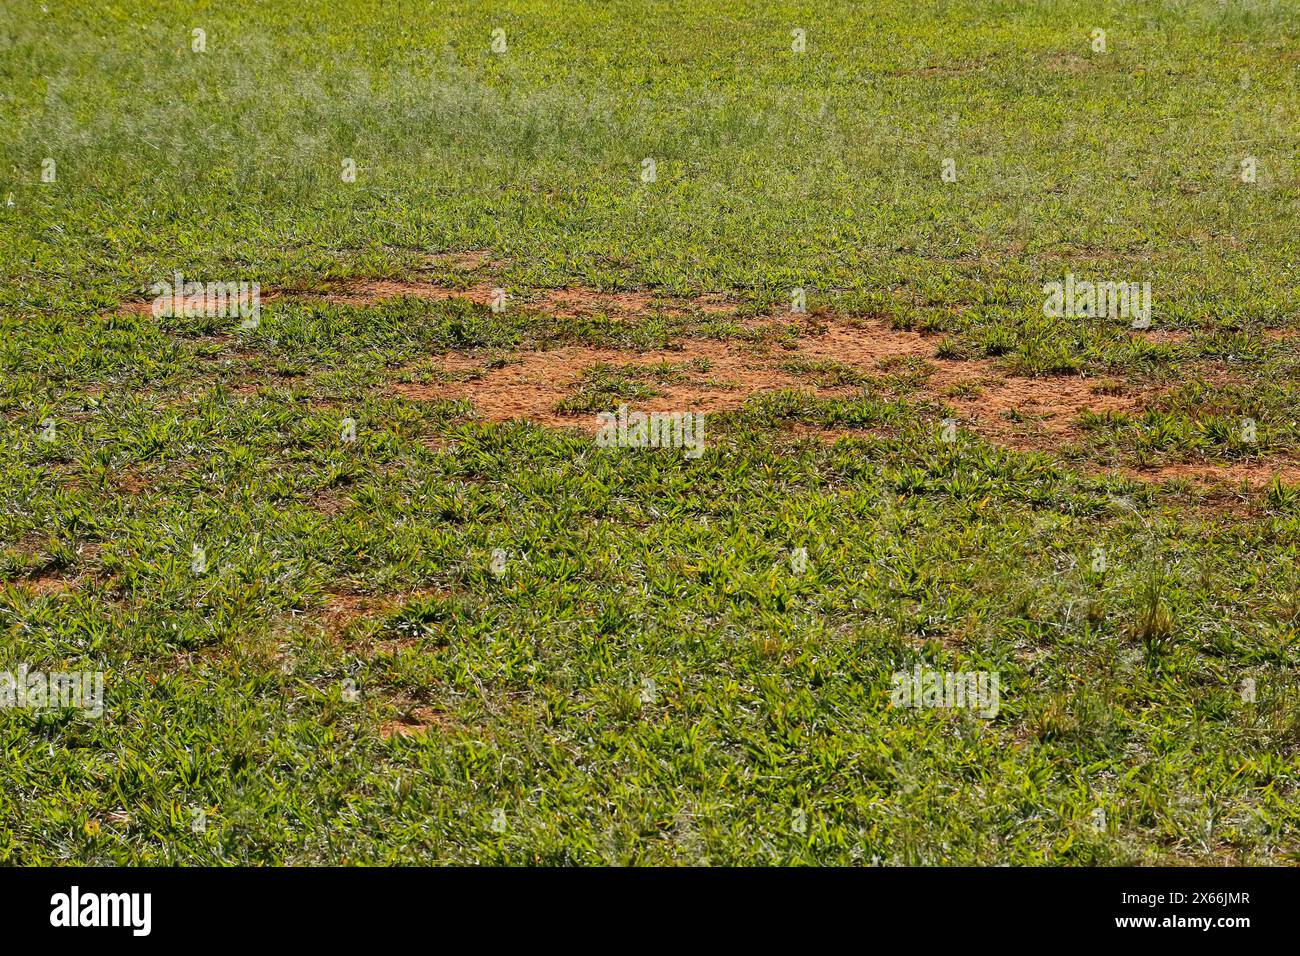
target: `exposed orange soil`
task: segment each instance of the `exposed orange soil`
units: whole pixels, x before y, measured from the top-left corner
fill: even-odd
[[[612,316],[640,316],[652,311],[673,314],[696,312],[724,314],[733,310],[733,304],[721,296],[703,296],[687,299],[633,292],[608,292],[581,288],[537,289],[525,297],[506,291],[505,302],[508,307],[522,306],[562,317],[606,312]],[[261,303],[281,299],[316,300],[346,305],[362,306],[389,299],[412,298],[435,300],[458,299],[489,306],[501,285],[495,282],[483,281],[461,288],[426,280],[378,278],[341,280],[327,283],[319,290],[270,289],[260,292]],[[443,257],[439,259],[465,271],[475,271],[484,261],[481,253],[467,253],[462,259]],[[120,308],[124,313],[148,314],[153,309],[153,299],[124,302]],[[175,314],[182,314],[187,300],[179,297],[173,300]]]
[[[410,710],[396,719],[387,721],[380,728],[380,737],[387,739],[394,736],[409,737],[420,735],[435,727],[446,727],[449,723],[448,716],[432,707],[418,706]]]
[[[1201,483],[1219,482],[1236,485],[1244,483],[1254,486],[1269,482],[1276,476],[1289,485],[1300,481],[1300,463],[1283,460],[1264,460],[1230,464],[1202,463],[1178,463],[1142,468],[1124,468],[1123,472],[1139,480],[1159,482],[1181,479]]]
[[[47,572],[31,577],[16,580],[9,583],[22,589],[35,596],[44,596],[69,591],[76,587],[76,582],[51,572]]]
[[[1135,404],[1130,397],[1095,393],[1096,380],[1077,377],[1049,377],[1045,378],[1015,378],[995,380],[981,386],[981,394],[975,398],[949,398],[949,402],[957,411],[962,424],[1001,444],[1021,449],[1058,447],[1071,439],[1076,420],[1082,412],[1129,411]]]
[[[669,363],[675,369],[666,381],[647,381],[657,394],[626,403],[639,411],[721,412],[738,408],[755,394],[796,387],[826,397],[846,394],[845,386],[818,386],[815,371],[789,367],[791,362],[837,363],[871,375],[886,374],[898,360],[920,360],[926,372],[918,391],[907,393],[909,398],[944,402],[955,410],[960,425],[1008,447],[1052,451],[1072,441],[1080,412],[1131,412],[1140,406],[1129,390],[1101,389],[1099,380],[1080,376],[1014,377],[1000,372],[993,361],[940,359],[936,355],[941,336],[894,330],[883,320],[785,314],[774,319],[740,319],[734,305],[719,295],[685,299],[636,292],[611,292],[570,288],[539,290],[506,298],[507,308],[521,307],[560,317],[600,313],[629,320],[656,313],[730,316],[751,330],[772,322],[804,325],[803,335],[781,343],[686,338],[675,348],[635,353],[580,345],[510,354],[452,353],[436,358],[434,370],[442,379],[434,383],[404,383],[393,386],[392,393],[413,400],[468,399],[481,419],[492,421],[526,419],[542,425],[576,427],[594,432],[599,424],[595,414],[564,414],[556,405],[577,393],[586,371],[599,364],[623,368]],[[484,281],[462,288],[421,280],[359,279],[329,283],[320,291],[271,290],[262,299],[285,297],[362,306],[391,298],[460,299],[488,306],[499,292],[496,282]],[[1276,472],[1289,482],[1300,478],[1300,465],[1282,461],[1227,465],[1185,464],[1124,472],[1142,480],[1192,479],[1197,481],[1268,482]],[[440,255],[432,260],[465,271],[478,271],[488,260],[482,253]],[[1187,332],[1152,330],[1142,336],[1153,342],[1182,342]],[[148,312],[149,301],[126,304],[128,311]]]
[[[331,594],[327,596],[324,612],[324,622],[326,630],[332,638],[343,634],[353,622],[369,614],[387,608],[392,599],[373,596],[350,594]]]
[[[125,468],[119,474],[117,481],[117,488],[124,493],[131,495],[139,495],[148,489],[148,483],[139,470],[134,468]]]
[[[186,308],[192,304],[195,308],[202,309],[204,301],[202,296],[191,297],[175,296],[171,301],[171,315],[184,316]],[[121,312],[132,314],[147,314],[153,311],[154,303],[153,299],[127,301],[121,305]],[[252,294],[231,296],[227,304],[228,309],[235,310],[242,306],[252,304]],[[258,299],[259,303],[280,298],[285,294],[279,291],[259,293]]]
[[[326,603],[320,620],[326,635],[330,641],[358,652],[364,652],[368,656],[378,651],[377,642],[350,633],[354,624],[365,619],[379,618],[406,599],[397,595],[361,595],[342,593],[334,593],[326,596]]]
[[[440,357],[440,370],[457,380],[434,384],[400,384],[393,387],[394,393],[415,400],[456,398],[471,400],[479,417],[492,421],[523,419],[550,426],[574,426],[593,432],[599,427],[595,414],[563,415],[556,404],[576,391],[584,371],[599,363],[623,368],[671,363],[685,380],[652,385],[659,395],[627,402],[640,411],[687,411],[707,413],[736,409],[757,393],[799,387],[825,396],[844,395],[844,387],[819,387],[785,365],[797,361],[836,362],[870,374],[883,374],[892,359],[923,359],[930,370],[920,397],[945,401],[957,411],[960,423],[1013,447],[1028,448],[1060,443],[1081,411],[1130,410],[1134,405],[1130,397],[1094,394],[1095,380],[1078,377],[1006,378],[996,373],[992,362],[936,359],[938,336],[896,331],[879,319],[835,323],[799,339],[792,348],[734,340],[686,339],[678,349],[635,353],[577,346],[516,354],[498,368],[499,359],[480,359],[456,353]],[[946,394],[955,386],[973,386],[979,391],[970,397]],[[697,371],[687,364],[700,359],[708,363],[707,371]],[[1005,416],[1014,410],[1030,420],[1015,422]]]
[[[452,380],[433,384],[397,384],[392,392],[412,400],[469,399],[478,415],[488,421],[527,420],[554,427],[577,427],[594,434],[600,424],[595,414],[564,414],[556,406],[579,388],[584,371],[598,364],[624,368],[670,362],[683,380],[652,384],[658,395],[626,402],[639,411],[721,412],[738,408],[757,393],[797,387],[827,398],[847,393],[844,387],[821,387],[787,366],[791,361],[836,362],[873,375],[886,374],[902,359],[921,359],[929,374],[911,398],[942,402],[954,409],[960,425],[1008,448],[1054,452],[1075,439],[1081,412],[1140,412],[1142,397],[1129,388],[1115,394],[1098,379],[1079,376],[1015,377],[1000,372],[992,361],[939,359],[935,354],[941,336],[898,331],[879,320],[838,321],[798,339],[793,348],[736,340],[686,339],[678,349],[633,353],[576,346],[518,353],[505,358],[454,353],[438,358],[438,368]],[[1203,463],[1165,465],[1148,469],[1123,468],[1123,473],[1142,482],[1187,479],[1200,483],[1266,485],[1277,474],[1286,482],[1300,481],[1300,463],[1270,460],[1226,465]],[[827,440],[861,432],[840,429],[821,432]],[[690,368],[693,359],[710,363],[706,372]]]
[[[457,289],[429,282],[389,279],[349,280],[333,284],[326,293],[302,293],[303,298],[318,298],[335,303],[349,305],[365,305],[378,301],[399,298],[417,298],[441,300],[462,299],[485,305],[491,304],[494,286],[480,285],[464,289]]]
[[[726,301],[717,297],[702,297],[686,300],[639,293],[598,291],[589,289],[569,288],[537,290],[524,298],[507,291],[503,300],[507,307],[522,306],[562,317],[599,313],[628,316],[641,316],[650,312],[681,313],[692,311],[727,313],[731,308]],[[434,282],[387,279],[365,279],[336,283],[326,291],[315,296],[331,302],[350,305],[364,305],[377,301],[406,297],[438,300],[461,299],[483,305],[490,305],[501,287],[491,282],[483,282],[461,289],[453,288]]]
[[[574,393],[584,371],[601,363],[619,367],[648,366],[663,363],[679,365],[696,360],[709,361],[708,371],[680,370],[688,381],[655,384],[656,396],[628,403],[641,411],[689,411],[707,413],[737,408],[754,393],[799,385],[798,378],[751,357],[731,343],[703,339],[685,341],[680,349],[633,353],[576,346],[544,351],[522,353],[500,368],[491,368],[492,360],[467,365],[464,355],[446,355],[442,370],[477,376],[459,382],[434,385],[402,384],[393,387],[395,393],[410,399],[468,398],[480,417],[492,421],[526,419],[545,425],[582,427],[594,432],[598,424],[594,414],[565,415],[556,410],[557,403]]]
[[[414,641],[405,637],[395,639],[381,640],[349,634],[352,626],[361,620],[379,618],[413,601],[435,597],[444,598],[449,597],[447,592],[430,589],[397,594],[363,595],[348,593],[330,593],[325,596],[325,604],[319,620],[326,634],[332,641],[345,643],[353,649],[371,654],[392,653]]]

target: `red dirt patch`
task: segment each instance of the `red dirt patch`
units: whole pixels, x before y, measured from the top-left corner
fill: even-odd
[[[363,279],[359,280],[349,280],[331,285],[328,291],[321,293],[299,293],[299,298],[317,298],[340,304],[361,306],[380,301],[399,298],[414,298],[440,300],[463,299],[484,305],[491,304],[494,286],[480,285],[465,289],[457,289],[436,283],[393,279]]]
[[[413,643],[414,639],[405,638],[377,641],[371,636],[349,634],[350,629],[359,621],[370,618],[382,618],[395,609],[414,601],[431,598],[450,599],[452,593],[436,589],[423,589],[404,593],[376,595],[362,595],[351,593],[330,593],[325,596],[325,604],[320,620],[327,636],[334,642],[346,643],[354,652],[370,654],[393,653]]]
[[[392,602],[391,598],[343,593],[327,594],[323,617],[324,625],[327,632],[332,638],[339,638],[356,620],[387,608]]]
[[[1053,376],[1041,378],[984,379],[976,383],[980,393],[974,398],[949,398],[948,402],[956,408],[962,423],[989,438],[1007,446],[1022,449],[1050,449],[1064,443],[1074,431],[1075,422],[1082,412],[1128,411],[1134,407],[1134,400],[1122,395],[1099,394],[1095,390],[1097,380],[1078,377]]]
[[[171,301],[171,315],[184,318],[188,306],[192,305],[199,310],[204,309],[204,298],[200,296],[185,297],[176,295]],[[129,314],[150,314],[153,310],[156,299],[132,300],[121,304],[120,311]],[[232,311],[252,302],[252,297],[249,293],[230,297],[227,306]],[[258,303],[281,297],[284,293],[277,291],[271,292],[259,292]]]
[[[1287,484],[1300,483],[1300,463],[1278,459],[1255,462],[1242,462],[1230,464],[1206,463],[1177,463],[1141,468],[1122,468],[1123,473],[1137,480],[1148,482],[1162,482],[1174,480],[1187,480],[1199,484],[1217,484],[1246,485],[1254,489],[1268,486],[1275,477]]]
[[[731,343],[700,339],[686,341],[680,349],[631,354],[610,349],[567,347],[547,351],[521,353],[516,360],[495,369],[481,364],[474,379],[441,385],[395,385],[393,392],[409,399],[469,398],[479,415],[490,422],[524,419],[551,426],[578,426],[594,432],[598,426],[594,414],[564,415],[555,409],[560,401],[573,394],[585,370],[601,364],[624,368],[668,363],[679,367],[695,361],[708,362],[707,371],[681,370],[687,381],[655,384],[656,396],[628,403],[643,411],[689,410],[702,413],[735,409],[756,392],[796,386],[800,382],[793,375],[758,363]],[[443,370],[463,373],[466,369],[463,355],[447,355]]]
[[[421,735],[436,727],[447,727],[450,722],[446,714],[431,707],[417,707],[395,719],[387,721],[380,726],[380,734],[383,739],[388,739],[394,736],[413,737]]]
[[[595,414],[564,414],[556,407],[581,387],[585,371],[598,364],[627,369],[664,363],[674,366],[673,375],[652,378],[653,397],[626,403],[642,411],[720,412],[738,408],[754,394],[796,387],[824,396],[844,395],[846,385],[818,385],[816,368],[799,369],[800,361],[830,367],[829,381],[835,382],[834,365],[873,375],[889,371],[893,360],[922,359],[923,383],[907,397],[946,403],[956,410],[960,424],[1010,448],[1053,451],[1070,440],[1081,412],[1131,411],[1140,405],[1132,390],[1101,388],[1097,379],[1057,376],[1025,378],[1001,374],[991,360],[961,361],[936,357],[940,336],[896,330],[880,319],[850,320],[825,314],[739,319],[735,304],[720,296],[677,298],[646,293],[569,288],[539,290],[506,299],[507,308],[534,310],[561,317],[603,314],[624,321],[656,314],[731,316],[751,330],[798,324],[804,328],[797,340],[770,341],[687,339],[675,348],[639,353],[579,346],[501,356],[455,353],[439,357],[434,370],[447,380],[433,384],[407,383],[393,386],[392,393],[413,400],[468,399],[480,417],[489,421],[527,419],[543,425],[578,427],[593,433],[599,426]],[[486,280],[461,289],[431,281],[396,279],[354,279],[328,283],[314,290],[275,290],[262,294],[263,301],[281,297],[363,306],[392,298],[460,299],[488,306],[497,293],[498,283]],[[1291,482],[1300,476],[1293,462],[1175,465],[1129,473],[1144,480],[1170,479],[1267,482],[1276,473]],[[429,256],[429,264],[473,273],[493,264],[485,252],[470,251]],[[1140,335],[1149,342],[1180,343],[1189,336],[1182,330],[1151,330]],[[326,615],[328,620],[350,617],[344,601]],[[124,304],[125,311],[148,312],[151,301]],[[1266,333],[1270,339],[1288,337],[1289,329]],[[362,607],[351,618],[367,613]]]
[[[1136,339],[1157,344],[1183,344],[1191,339],[1191,333],[1184,330],[1172,329],[1151,329],[1129,335],[1131,339]]]
[[[43,596],[71,591],[78,586],[76,580],[67,578],[53,572],[45,572],[33,576],[8,582],[11,585],[19,588],[34,596]]]
[[[698,312],[724,314],[734,311],[734,304],[724,297],[711,295],[687,299],[636,292],[610,292],[581,288],[538,289],[525,296],[507,292],[506,306],[540,310],[557,316],[568,317],[605,313],[613,317],[641,316],[648,313],[687,314]],[[353,306],[362,306],[398,298],[441,300],[459,299],[482,305],[490,305],[501,283],[482,282],[462,288],[427,280],[383,278],[359,278],[329,282],[319,289],[285,289],[263,290],[260,295],[261,302],[285,299],[309,301],[318,300]],[[474,251],[429,257],[431,265],[447,265],[458,271],[475,272],[491,264],[486,253]],[[127,301],[120,306],[123,313],[146,314],[152,311],[154,299]],[[177,314],[182,315],[187,300],[178,297],[172,301]]]
[[[846,386],[821,386],[798,371],[799,362],[809,362],[813,379],[818,365],[845,366],[873,376],[898,369],[899,360],[920,360],[924,383],[908,397],[947,403],[955,410],[960,425],[1008,448],[1053,452],[1074,439],[1081,413],[1130,412],[1141,409],[1144,392],[1113,381],[1079,376],[1020,377],[1001,373],[992,360],[951,360],[935,356],[942,336],[895,330],[882,320],[831,320],[812,327],[805,316],[784,315],[765,324],[786,326],[801,320],[808,330],[796,340],[770,341],[686,339],[677,348],[638,353],[576,346],[515,354],[506,358],[452,353],[437,358],[437,368],[451,380],[433,384],[398,384],[391,391],[413,400],[468,399],[482,419],[495,422],[525,419],[551,427],[577,427],[594,434],[600,424],[594,413],[565,414],[556,407],[579,389],[585,371],[598,364],[626,370],[669,362],[679,372],[666,381],[648,383],[659,394],[647,399],[628,399],[627,405],[641,411],[688,411],[707,413],[737,409],[755,394],[796,387],[829,397],[845,394]],[[1288,482],[1300,480],[1300,465],[1284,462],[1172,465],[1147,470],[1122,469],[1127,475],[1150,482],[1186,477],[1199,483],[1244,481],[1266,485],[1276,473]],[[848,431],[826,432],[831,441]],[[703,371],[692,366],[696,362],[707,363]]]
[[[309,506],[315,510],[327,515],[336,515],[342,512],[347,506],[348,502],[345,496],[336,489],[331,489],[318,493],[308,501]]]
[[[1075,418],[1083,411],[1130,410],[1135,403],[1128,397],[1095,393],[1096,381],[1079,377],[1007,378],[996,375],[992,361],[961,361],[934,358],[940,336],[894,330],[878,319],[832,324],[800,339],[791,347],[737,340],[688,339],[675,349],[632,354],[611,349],[568,347],[548,351],[519,353],[505,364],[452,353],[441,358],[441,371],[462,380],[435,384],[399,384],[393,393],[414,400],[469,399],[481,418],[489,421],[528,420],[548,426],[576,426],[593,433],[599,426],[594,414],[566,415],[557,410],[557,404],[574,393],[587,369],[602,364],[624,369],[668,363],[679,368],[682,379],[653,384],[657,396],[627,402],[640,411],[687,410],[704,414],[735,409],[757,393],[800,387],[824,395],[843,394],[843,386],[818,387],[790,369],[790,363],[802,360],[837,363],[871,375],[886,371],[891,359],[924,359],[930,373],[919,397],[944,400],[956,408],[963,424],[1013,447],[1027,448],[1059,443],[1070,432]],[[954,386],[974,386],[977,393],[970,397],[947,395]],[[1011,422],[1005,414],[1015,410],[1030,420],[1026,423]],[[706,371],[692,369],[695,362],[707,363]]]
[[[505,292],[505,307],[538,310],[559,317],[570,317],[605,313],[614,316],[641,316],[651,313],[683,314],[694,311],[723,314],[731,310],[730,303],[714,295],[685,300],[632,292],[607,292],[578,288],[539,289],[525,297]],[[365,279],[340,282],[316,296],[330,302],[358,306],[395,298],[412,298],[438,300],[461,299],[481,305],[491,305],[501,286],[493,283],[481,283],[465,288],[454,288],[435,282],[388,279]],[[300,297],[311,298],[311,293],[298,293]]]
[[[126,468],[120,474],[117,481],[117,489],[128,495],[138,495],[147,490],[148,486],[146,481],[139,471],[133,468]]]
[[[968,367],[973,363],[933,359],[941,336],[896,330],[882,320],[871,319],[820,325],[812,330],[812,334],[799,339],[797,353],[803,357],[836,361],[868,370],[873,369],[883,360],[897,358],[918,357],[927,359],[942,367]]]

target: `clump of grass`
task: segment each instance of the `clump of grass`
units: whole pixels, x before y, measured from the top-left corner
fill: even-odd
[[[969,357],[966,351],[958,340],[950,337],[945,337],[939,344],[936,349],[936,354],[939,359],[962,360]]]
[[[1010,353],[1016,346],[1016,337],[1014,332],[1005,326],[998,325],[988,329],[978,338],[977,345],[987,357],[997,357]]]
[[[1300,503],[1300,485],[1288,485],[1281,480],[1280,476],[1275,475],[1270,483],[1267,494],[1267,499],[1270,506],[1284,510],[1294,510]]]
[[[642,707],[641,695],[638,688],[630,686],[620,686],[609,691],[607,695],[607,701],[610,712],[617,721],[625,723],[633,721],[639,717]]]
[[[436,597],[426,597],[422,596],[414,599],[392,612],[385,621],[385,630],[409,637],[420,637],[438,634],[441,627],[453,617],[452,609],[448,602]]]
[[[1018,374],[1026,376],[1065,375],[1077,373],[1084,368],[1084,358],[1062,343],[1031,342],[1024,345],[1012,360],[1013,369]]]
[[[857,367],[834,360],[797,359],[783,363],[782,368],[810,379],[820,387],[860,386],[870,382],[870,376]]]
[[[1174,631],[1173,617],[1166,597],[1168,589],[1167,573],[1161,564],[1153,562],[1143,580],[1138,596],[1138,602],[1135,617],[1128,629],[1129,637],[1143,646],[1147,665],[1151,668],[1158,667],[1171,647]]]
[[[647,399],[660,393],[645,381],[655,375],[651,368],[620,368],[602,362],[585,370],[580,384],[576,392],[557,403],[555,407],[558,412],[569,414],[607,410],[620,402]]]
[[[1077,417],[1077,423],[1082,430],[1089,431],[1109,431],[1124,427],[1130,422],[1130,417],[1124,413],[1112,410],[1097,412],[1084,408]]]
[[[943,393],[945,397],[970,399],[975,398],[982,394],[982,388],[977,384],[973,382],[958,382],[946,389]]]
[[[1079,722],[1070,711],[1068,699],[1064,696],[1058,694],[1050,698],[1028,716],[1028,728],[1035,738],[1044,742],[1069,738],[1079,730]]]

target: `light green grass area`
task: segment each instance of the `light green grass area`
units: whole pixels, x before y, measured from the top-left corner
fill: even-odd
[[[594,3],[113,3],[8,2],[0,10],[0,670],[104,671],[105,715],[0,709],[0,863],[785,863],[988,864],[1279,863],[1300,861],[1299,488],[1279,480],[1240,488],[1134,481],[1109,465],[1294,461],[1300,450],[1299,329],[1300,13],[1284,2]],[[692,339],[759,340],[742,318],[785,310],[796,287],[819,316],[882,317],[895,328],[943,333],[940,358],[991,361],[1006,375],[1110,378],[1143,398],[1133,412],[1082,415],[1078,440],[1051,453],[1008,450],[966,429],[943,441],[944,404],[916,390],[928,370],[901,363],[878,370],[791,358],[788,370],[837,394],[786,389],[709,418],[706,453],[597,447],[587,432],[484,422],[469,401],[403,399],[392,385],[433,375],[432,357],[578,345],[648,351]],[[191,279],[261,282],[263,290],[317,290],[333,279],[417,276],[456,287],[497,281],[515,302],[557,286],[729,299],[734,315],[652,308],[638,321],[410,298],[357,305],[289,295],[264,302],[259,326],[121,310],[178,269]],[[1121,318],[1045,318],[1042,286],[1065,275],[1152,283],[1154,336],[1134,336]],[[999,674],[999,712],[890,706],[892,674],[914,668]],[[562,410],[584,415],[656,394],[698,367],[592,368]],[[808,435],[820,427],[860,430],[833,444]],[[476,267],[442,254],[484,252]]]

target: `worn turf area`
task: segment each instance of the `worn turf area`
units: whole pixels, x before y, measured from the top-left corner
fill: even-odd
[[[133,0],[93,12],[19,0],[0,13],[0,671],[103,672],[105,711],[0,706],[0,863],[1276,863],[1300,861],[1300,568],[1300,317],[1297,313],[1297,13],[1285,3],[721,3],[381,3],[193,6]],[[706,414],[705,449],[604,447],[598,415],[618,409]],[[1046,314],[1045,285],[1066,278],[1151,284],[1152,320]],[[260,283],[260,316],[161,314],[153,287],[179,272],[191,280]],[[891,686],[916,669],[999,675],[998,708],[899,706]]]

